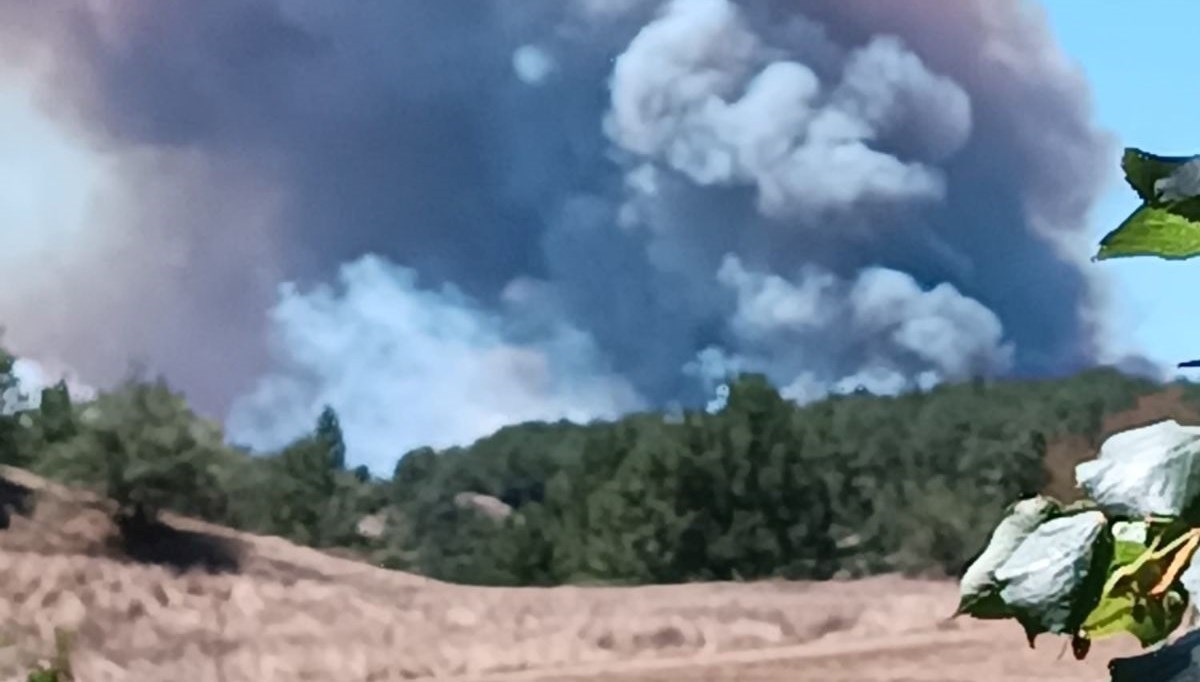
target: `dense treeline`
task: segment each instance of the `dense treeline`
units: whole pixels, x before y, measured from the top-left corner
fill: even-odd
[[[409,452],[400,459],[390,481],[373,480],[364,469],[350,470],[337,415],[327,408],[313,429],[279,452],[253,455],[227,445],[219,428],[193,414],[183,398],[160,381],[133,379],[92,401],[75,405],[64,385],[44,389],[37,408],[20,406],[8,356],[0,357],[0,462],[95,489],[118,502],[124,523],[146,523],[165,509],[318,547],[353,550],[381,564],[459,582],[492,584],[631,583],[762,578],[819,578],[887,572],[955,572],[970,558],[1014,498],[1041,490],[1048,479],[1044,461],[1048,443],[1072,433],[1097,446],[1105,416],[1133,407],[1139,397],[1162,389],[1162,385],[1103,369],[1056,381],[954,384],[895,398],[851,394],[800,407],[787,401],[760,375],[741,376],[732,385],[726,408],[715,414],[695,412],[676,418],[650,413],[589,425],[532,423],[508,427],[467,447]],[[361,533],[360,521],[369,515],[383,522],[380,533]],[[1185,384],[1185,400],[1195,400],[1200,393]]]
[[[766,577],[811,578],[893,571],[954,572],[973,555],[1008,504],[1021,495],[1041,490],[1046,481],[1044,457],[1049,440],[1075,433],[1097,444],[1104,416],[1133,407],[1137,397],[1162,387],[1103,369],[1060,381],[956,385],[896,398],[851,394],[800,408],[786,401],[759,376],[743,377],[733,385],[727,407],[717,415],[690,414],[674,424],[658,415],[639,415],[601,426],[525,425],[508,428],[469,447],[438,453],[415,451],[399,461],[393,482],[394,500],[417,554],[408,564],[424,572],[463,582],[546,584],[566,582],[665,582]],[[454,504],[452,493],[463,489],[498,497],[516,510],[502,525]]]

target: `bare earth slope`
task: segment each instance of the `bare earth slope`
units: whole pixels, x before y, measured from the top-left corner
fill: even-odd
[[[184,519],[168,519],[175,533],[162,542],[189,543],[193,552],[221,564],[237,558],[239,569],[211,574],[131,561],[109,546],[112,529],[102,504],[14,470],[1,470],[0,504],[31,495],[39,500],[33,517],[13,515],[0,535],[0,623],[11,646],[0,653],[0,679],[17,679],[17,667],[50,650],[56,626],[75,633],[72,666],[82,682],[131,681],[264,682],[446,679],[535,682],[724,680],[992,682],[1026,680],[1106,680],[1104,660],[1137,650],[1127,641],[1095,646],[1087,663],[1060,656],[1061,642],[1046,637],[1038,650],[1028,650],[1016,625],[945,621],[955,604],[954,585],[887,577],[855,582],[802,584],[777,582],[626,588],[492,589],[454,586],[331,556],[276,539],[250,536]]]

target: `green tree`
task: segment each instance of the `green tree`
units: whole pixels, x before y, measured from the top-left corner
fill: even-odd
[[[19,417],[16,413],[19,388],[19,382],[14,373],[15,358],[0,346],[0,464],[19,465],[24,464],[20,442],[20,428]]]
[[[440,469],[439,454],[431,448],[423,447],[404,454],[396,463],[391,481],[393,498],[397,505],[403,507],[414,505],[420,500],[422,490],[433,490],[435,473]]]
[[[346,463],[345,459],[346,451],[342,432],[337,414],[331,406],[325,406],[319,415],[315,435],[316,439],[328,450],[329,465],[331,469],[340,470],[345,468]]]
[[[282,536],[303,544],[325,547],[354,544],[358,537],[354,529],[361,515],[374,510],[386,497],[381,488],[362,478],[361,472],[345,471],[345,447],[336,412],[327,406],[319,416],[313,432],[295,441],[276,454],[263,458],[256,473],[260,481],[258,486],[263,501],[244,514],[257,529]]]
[[[88,487],[118,503],[120,515],[145,522],[164,509],[207,518],[219,518],[226,512],[225,472],[230,460],[219,428],[194,414],[182,396],[174,392],[161,379],[153,382],[130,380],[86,406],[77,432],[71,437],[51,444],[36,465],[37,470],[53,477]],[[51,414],[63,405],[50,402]]]
[[[40,403],[36,412],[37,421],[41,431],[41,437],[48,445],[69,440],[78,434],[78,423],[69,389],[65,381],[60,381],[53,386],[45,388],[41,391]]]
[[[321,544],[321,527],[337,485],[337,481],[328,456],[329,452],[327,445],[311,435],[294,442],[265,462],[263,495],[270,500],[268,531],[304,544],[313,545]]]
[[[369,483],[372,479],[370,469],[365,465],[358,465],[353,471],[355,478],[361,483]]]
[[[862,395],[837,396],[801,407],[785,400],[763,376],[732,377],[727,404],[718,414],[692,413],[670,420],[653,413],[629,415],[615,422],[586,425],[531,423],[507,427],[469,446],[438,451],[426,447],[406,454],[398,463],[390,483],[390,504],[395,512],[388,542],[407,563],[397,564],[444,579],[529,584],[576,582],[651,582],[768,577],[809,578],[894,572],[953,574],[961,569],[1015,496],[1039,491],[1046,482],[1046,444],[1068,433],[1097,439],[1105,416],[1134,406],[1138,396],[1161,390],[1160,385],[1107,369],[1051,381],[970,382],[897,397]],[[515,508],[510,523],[496,524],[455,508],[452,500],[463,491],[495,496]]]
[[[15,356],[0,347],[0,412],[7,412],[12,410],[14,401],[18,398],[19,382],[14,372],[16,360]]]

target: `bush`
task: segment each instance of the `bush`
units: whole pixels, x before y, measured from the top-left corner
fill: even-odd
[[[59,480],[79,484],[117,503],[122,518],[151,520],[163,509],[206,518],[220,518],[226,514],[225,476],[234,456],[224,447],[220,429],[194,415],[181,395],[172,392],[162,380],[154,382],[130,381],[83,407],[78,432],[64,440],[51,444],[35,464],[35,470]]]

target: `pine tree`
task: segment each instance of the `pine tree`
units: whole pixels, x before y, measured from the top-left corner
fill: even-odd
[[[327,405],[322,411],[318,419],[316,430],[316,438],[323,446],[327,447],[330,467],[335,470],[345,470],[345,446],[338,416],[333,408]]]
[[[75,420],[72,401],[68,387],[63,380],[53,386],[44,388],[41,392],[41,398],[38,414],[43,432],[43,438],[49,443],[61,442],[69,439],[78,433],[78,426]]]
[[[20,464],[20,448],[18,444],[19,426],[17,417],[13,414],[19,386],[13,371],[15,358],[0,347],[0,463],[7,464]]]

